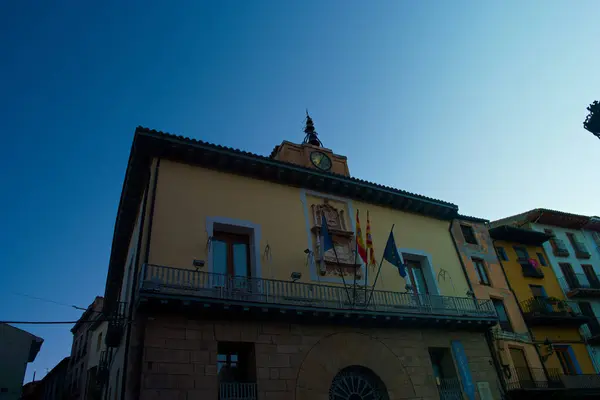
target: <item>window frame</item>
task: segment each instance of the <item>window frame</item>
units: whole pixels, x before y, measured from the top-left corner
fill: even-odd
[[[461,232],[466,243],[469,244],[477,245],[479,244],[477,240],[473,226],[461,223],[460,226]],[[472,237],[472,241],[468,240]],[[467,234],[464,232],[467,231]]]
[[[500,261],[509,261],[508,255],[507,255],[506,251],[503,246],[495,246],[497,257],[498,257]]]
[[[503,321],[499,319],[499,325],[502,329],[503,331],[510,332],[514,332],[514,329],[505,305],[504,299],[495,298],[491,298],[494,308],[497,310],[496,304],[500,304],[506,316],[506,321]],[[505,327],[509,327],[506,330]],[[505,324],[502,323],[505,322]]]
[[[480,258],[472,257],[471,260],[473,264],[476,274],[478,278],[479,284],[487,286],[492,286],[487,269],[486,264],[484,260]],[[484,279],[481,278],[486,278],[484,283]]]
[[[539,252],[536,252],[536,254],[540,263],[541,266],[547,267],[548,265],[547,259],[546,258],[543,253]]]

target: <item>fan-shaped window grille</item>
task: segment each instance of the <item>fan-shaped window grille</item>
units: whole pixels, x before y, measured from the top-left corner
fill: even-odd
[[[329,400],[389,400],[386,387],[379,377],[369,369],[361,366],[351,366],[343,369],[334,377],[329,393]]]

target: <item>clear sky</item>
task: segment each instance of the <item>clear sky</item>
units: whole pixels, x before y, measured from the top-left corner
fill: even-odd
[[[134,129],[137,124],[267,155],[282,140],[301,141],[305,108],[309,109],[324,145],[346,156],[353,176],[453,202],[466,214],[495,219],[542,206],[581,214],[600,214],[598,175],[600,168],[600,141],[582,129],[586,105],[600,97],[600,52],[598,47],[600,2],[543,0],[519,1],[225,1],[128,2],[48,1],[0,1],[0,132],[2,137],[0,216],[0,320],[74,320],[81,314],[75,309],[14,294],[22,293],[84,307],[103,293],[115,217]],[[38,358],[28,369],[26,381],[36,369],[38,378],[70,352],[70,326],[18,326],[46,339]]]

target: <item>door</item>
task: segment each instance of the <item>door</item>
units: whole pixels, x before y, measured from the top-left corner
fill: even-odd
[[[232,288],[245,288],[248,284],[248,279],[251,275],[250,266],[249,237],[250,236],[223,232],[215,232],[211,241],[213,260],[213,266],[211,278],[212,282],[212,286],[216,286]]]
[[[578,375],[578,368],[576,365],[576,361],[572,355],[569,347],[555,347],[555,352],[560,363],[562,369],[565,375]]]
[[[530,388],[535,386],[531,372],[523,349],[509,347],[511,357],[514,367],[514,371],[521,388]],[[515,380],[514,376],[512,379]]]
[[[582,265],[583,270],[591,288],[598,289],[600,289],[600,281],[593,268],[591,265]]]
[[[548,312],[552,312],[553,309],[551,304],[547,300],[547,294],[543,286],[535,285],[529,285],[533,295],[532,303],[530,305],[531,309],[529,310],[532,312],[539,312],[543,313]]]
[[[410,282],[414,293],[423,294],[428,294],[429,292],[421,263],[419,261],[409,260],[405,260],[405,264],[407,265],[407,272],[409,276]]]
[[[579,283],[573,269],[571,265],[567,263],[559,263],[560,267],[563,274],[568,285],[570,289],[575,289],[579,287]]]

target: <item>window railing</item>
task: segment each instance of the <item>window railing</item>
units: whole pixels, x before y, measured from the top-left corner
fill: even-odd
[[[487,299],[483,300],[466,297],[456,297],[374,290],[371,297],[371,289],[358,288],[354,290],[350,287],[276,280],[218,274],[154,265],[145,265],[140,284],[140,291],[146,293],[158,292],[162,294],[179,295],[253,303],[262,303],[291,306],[341,310],[360,310],[403,314],[408,313],[417,314],[448,315],[485,318],[496,318],[496,312],[491,300]]]
[[[527,343],[531,343],[531,336],[527,333],[519,333],[503,329],[501,325],[497,325],[492,328],[492,332],[495,339],[500,340],[510,340],[523,342]]]
[[[590,339],[593,337],[600,337],[600,322],[597,320],[592,320],[589,322],[581,326],[580,329],[582,336],[586,339]]]
[[[559,278],[559,282],[564,291],[569,291],[579,289],[593,289],[600,290],[600,277],[597,275],[595,275],[596,279],[589,279],[586,274],[571,274],[573,275],[565,276]]]
[[[440,400],[462,400],[463,398],[461,384],[458,378],[446,378],[442,379],[438,379],[438,389]]]
[[[219,383],[219,400],[257,400],[257,390],[256,383],[249,383],[231,382],[226,383]]]
[[[524,314],[532,314],[550,316],[578,317],[583,315],[577,303],[561,300],[554,298],[543,298],[539,297],[529,299],[521,303]]]
[[[548,368],[545,372],[544,369],[538,368],[517,367],[515,368],[510,368],[510,373],[509,377],[506,377],[506,385],[508,390],[529,389],[539,389],[562,388],[564,387],[560,370]]]

